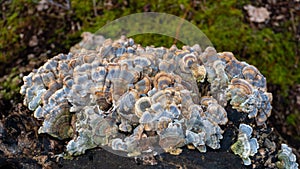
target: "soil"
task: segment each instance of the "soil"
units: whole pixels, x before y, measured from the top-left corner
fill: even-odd
[[[183,152],[180,156],[174,156],[167,154],[162,154],[154,159],[149,159],[149,163],[156,161],[158,164],[154,166],[150,165],[144,165],[140,159],[121,157],[108,152],[100,148],[90,150],[84,155],[77,157],[72,160],[66,160],[54,156],[64,151],[67,140],[61,141],[46,135],[38,135],[37,131],[41,123],[33,117],[31,112],[22,104],[22,97],[19,93],[14,93],[11,99],[7,100],[0,93],[0,168],[101,168],[253,168],[264,168],[269,165],[272,166],[276,160],[274,151],[264,152],[267,156],[263,157],[257,155],[253,160],[253,166],[247,167],[242,164],[242,160],[237,156],[232,153],[229,147],[233,142],[237,133],[237,129],[235,124],[228,124],[227,128],[224,134],[224,138],[221,143],[223,148],[220,150],[210,150],[206,153],[200,153],[195,150],[189,150],[185,148]],[[273,93],[273,107],[272,114],[267,123],[268,128],[263,131],[267,139],[271,142],[275,142],[278,148],[282,142],[288,144],[296,155],[300,164],[300,124],[292,125],[287,121],[287,117],[291,114],[296,112],[300,113],[300,84],[295,84],[289,88],[288,96],[282,96],[280,87],[276,85],[268,84],[268,91]],[[42,41],[50,37],[46,32],[39,34],[35,27],[33,30],[21,30],[26,36],[31,37],[35,35],[39,37],[43,37],[39,43],[33,47],[29,47],[26,53],[21,53],[10,62],[0,65],[1,70],[0,75],[0,82],[4,81],[10,76],[12,68],[19,70],[13,75],[22,77],[27,74],[34,68],[36,68],[43,64],[47,58],[54,56],[58,51],[53,50],[53,46],[44,46]],[[251,23],[254,29],[258,29],[264,27],[270,27],[277,32],[284,31],[278,25],[285,20],[289,20],[296,14],[300,15],[300,5],[296,5],[290,2],[271,0],[260,0],[251,2],[256,6],[264,6],[272,12],[270,21],[266,23],[254,24]],[[300,23],[294,23],[293,30],[295,34],[296,41],[299,45],[300,35]],[[21,42],[33,46],[28,43],[35,43],[25,38]],[[227,111],[232,113],[234,118],[235,111],[227,108]],[[57,13],[65,11],[58,7],[56,7]],[[288,9],[292,8],[296,13],[290,13]],[[63,49],[59,52],[67,53],[68,49]],[[20,79],[17,83],[21,86],[22,82]],[[300,56],[300,51],[296,51],[297,56]],[[71,22],[71,18],[67,18],[67,22]],[[30,35],[26,35],[26,31],[30,31]],[[270,160],[268,164],[262,162]],[[57,47],[60,45],[52,44]],[[257,131],[262,132],[259,128]]]

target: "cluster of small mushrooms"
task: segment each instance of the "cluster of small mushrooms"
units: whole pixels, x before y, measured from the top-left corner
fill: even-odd
[[[181,147],[186,146],[196,148],[201,152],[206,152],[207,148],[219,149],[223,131],[220,127],[228,122],[227,113],[224,107],[228,104],[239,112],[247,114],[249,119],[255,119],[256,126],[263,126],[271,113],[272,94],[267,92],[266,79],[257,68],[244,62],[238,61],[231,52],[217,53],[213,47],[208,47],[204,50],[198,45],[184,46],[180,50],[174,45],[169,48],[161,47],[143,47],[130,38],[122,37],[117,40],[106,39],[102,36],[85,32],[83,41],[72,48],[69,54],[60,54],[50,59],[42,66],[23,78],[24,84],[19,92],[25,96],[24,103],[29,109],[34,111],[34,117],[43,121],[43,125],[39,128],[39,133],[46,133],[59,139],[69,139],[66,149],[68,155],[81,155],[88,149],[105,146],[115,151],[122,152],[131,157],[155,155],[164,151],[178,156],[182,151]],[[252,164],[249,158],[257,152],[258,144],[255,138],[251,138],[252,128],[245,124],[240,124],[238,141],[231,147],[235,154],[239,154],[246,165]],[[290,160],[282,157],[289,152],[283,150],[280,157],[285,160]]]

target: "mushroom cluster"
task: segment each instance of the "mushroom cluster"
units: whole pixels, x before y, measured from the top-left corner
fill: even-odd
[[[67,150],[68,155],[77,155],[82,154],[88,149],[105,145],[115,151],[123,152],[128,156],[156,155],[161,152],[166,152],[177,155],[181,153],[181,147],[186,146],[196,148],[201,152],[206,152],[207,146],[213,149],[219,149],[223,131],[220,127],[228,122],[227,113],[224,107],[229,103],[237,111],[248,114],[248,118],[255,118],[257,125],[264,125],[271,112],[272,94],[267,92],[265,77],[253,66],[239,61],[229,52],[217,53],[213,47],[208,47],[202,51],[200,45],[184,46],[180,50],[174,45],[169,48],[161,47],[144,47],[134,43],[134,39],[123,37],[117,40],[106,39],[99,35],[85,33],[83,41],[71,49],[70,54],[60,54],[50,59],[42,66],[23,78],[24,84],[19,92],[25,96],[24,103],[29,109],[34,111],[34,117],[43,121],[43,125],[39,128],[39,133],[46,133],[59,139],[68,139]]]

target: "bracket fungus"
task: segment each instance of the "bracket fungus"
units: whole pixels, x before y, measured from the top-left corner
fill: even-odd
[[[281,144],[281,149],[278,153],[277,156],[279,160],[279,161],[276,162],[276,166],[281,169],[298,169],[298,163],[296,161],[296,157],[294,153],[293,155],[292,149],[285,144]]]
[[[174,44],[171,48],[159,47],[143,47],[139,44],[135,44],[133,39],[124,37],[114,41],[92,33],[84,33],[84,40],[72,48],[69,54],[60,54],[50,59],[42,66],[23,78],[24,84],[21,88],[20,93],[25,95],[24,102],[33,113],[36,118],[43,121],[38,133],[46,133],[59,139],[68,139],[66,151],[68,155],[79,155],[94,147],[107,146],[116,151],[120,151],[129,156],[135,156],[156,155],[160,152],[166,152],[177,155],[181,153],[181,147],[187,144],[189,148],[196,148],[201,152],[207,152],[207,147],[219,150],[223,132],[221,127],[226,125],[228,121],[227,114],[225,107],[228,103],[239,112],[248,114],[248,118],[254,118],[257,125],[264,125],[271,112],[272,94],[267,92],[265,77],[253,66],[239,61],[229,52],[217,53],[213,47],[208,47],[202,51],[199,45],[185,46],[179,50]],[[249,156],[254,154],[258,146],[255,139],[250,139],[252,129],[242,123],[240,127],[239,141],[233,147],[234,151],[239,153],[247,166],[249,163]],[[238,148],[244,148],[245,153]]]
[[[239,129],[238,139],[231,147],[231,148],[234,153],[234,154],[239,155],[242,159],[245,165],[250,165],[251,163],[249,156],[252,156],[256,154],[259,147],[258,143],[256,138],[251,138],[251,135],[253,130],[251,126],[244,124],[240,124]]]

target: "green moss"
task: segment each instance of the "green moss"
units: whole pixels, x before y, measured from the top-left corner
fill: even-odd
[[[286,120],[288,124],[295,126],[296,126],[297,122],[296,124],[297,120],[297,115],[295,114],[291,114],[289,115],[288,115]]]
[[[15,97],[18,92],[19,94],[20,88],[20,86],[21,78],[19,77],[17,72],[18,72],[17,68],[13,68],[10,74],[6,77],[5,76],[5,80],[0,82],[0,86],[2,86],[0,90],[0,95],[6,100],[16,99]]]
[[[173,38],[158,34],[143,34],[141,35],[137,35],[130,37],[132,38],[136,41],[134,42],[140,44],[143,46],[148,46],[152,45],[156,47],[159,47],[163,45],[161,44],[165,44],[162,46],[166,47],[170,47],[174,44],[179,48],[181,48],[183,45],[183,43]]]

